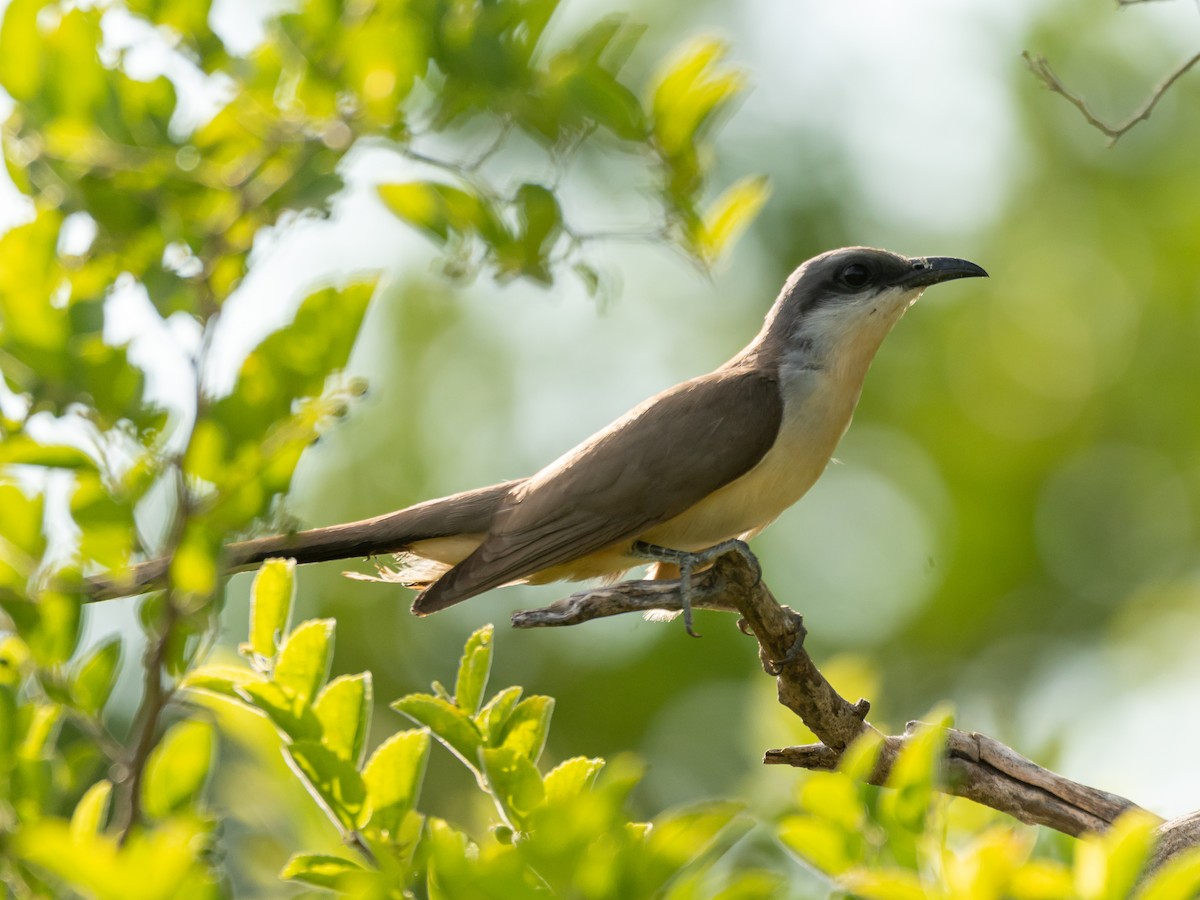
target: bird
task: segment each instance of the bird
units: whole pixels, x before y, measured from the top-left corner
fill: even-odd
[[[851,247],[827,251],[800,264],[787,279],[754,339],[722,366],[657,393],[530,476],[438,498],[367,520],[233,543],[225,548],[228,571],[248,570],[273,557],[290,557],[302,563],[397,553],[400,567],[387,575],[418,590],[411,609],[418,617],[434,613],[503,585],[618,578],[652,561],[651,578],[679,577],[685,587],[690,573],[758,534],[811,488],[826,468],[855,411],[869,367],[886,336],[927,287],[960,278],[988,277],[979,265],[956,257],[909,257],[877,248]],[[154,560],[136,567],[125,581],[99,579],[93,585],[93,598],[132,593],[163,580],[168,561]],[[686,592],[683,605],[687,631],[694,635]]]

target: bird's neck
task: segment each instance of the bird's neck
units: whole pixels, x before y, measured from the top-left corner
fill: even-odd
[[[795,323],[790,332],[773,341],[769,337],[765,343],[775,343],[776,364],[781,372],[807,370],[821,371],[837,382],[860,386],[870,365],[883,341],[915,299],[913,295],[885,296],[853,315],[847,315],[846,310],[835,307],[825,307],[809,310],[803,318]]]

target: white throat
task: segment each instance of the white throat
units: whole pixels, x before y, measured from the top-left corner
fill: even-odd
[[[920,296],[921,291],[893,288],[862,297],[853,297],[808,311],[796,325],[789,336],[780,361],[780,373],[786,381],[789,374],[803,370],[818,370],[855,391],[855,398],[871,362],[884,339],[907,310]]]

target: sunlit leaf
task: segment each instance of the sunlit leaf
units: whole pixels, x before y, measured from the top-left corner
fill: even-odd
[[[104,821],[107,815],[113,786],[106,778],[91,785],[78,802],[70,819],[70,830],[72,838],[77,841],[100,833],[103,829]]]
[[[926,815],[932,798],[945,742],[945,732],[952,720],[949,710],[935,709],[926,718],[927,724],[921,726],[907,738],[888,775],[887,786],[892,789],[882,795],[880,808],[890,822],[916,834],[923,829]]]
[[[440,244],[446,243],[453,234],[479,237],[492,246],[501,246],[509,240],[509,233],[487,199],[464,189],[445,184],[421,181],[380,185],[377,190],[385,205],[397,216],[423,232]]]
[[[262,684],[267,682],[266,676],[241,666],[209,665],[192,669],[181,679],[180,688],[205,691],[218,695],[235,699],[242,703],[246,701],[238,689],[253,683]]]
[[[1200,848],[1193,847],[1173,855],[1142,882],[1134,896],[1136,900],[1169,900],[1200,895]]]
[[[821,816],[811,815],[787,816],[780,824],[779,836],[783,844],[809,863],[826,874],[836,875],[846,871],[853,861],[848,851],[845,832],[835,824]]]
[[[476,631],[467,639],[461,659],[455,684],[454,696],[456,705],[469,716],[474,716],[478,712],[490,672],[492,659],[492,645],[494,634],[494,627],[489,623]]]
[[[310,702],[326,682],[332,660],[333,641],[336,624],[334,619],[316,619],[301,623],[287,636],[279,652],[272,679],[300,699]]]
[[[1017,900],[1059,900],[1072,894],[1073,888],[1071,872],[1061,863],[1050,860],[1030,860],[1013,873],[1008,885],[1008,892]]]
[[[362,777],[354,766],[319,743],[308,741],[300,741],[284,747],[284,753],[297,771],[302,774],[315,799],[334,816],[345,830],[355,830],[361,827],[369,815],[366,790]]]
[[[425,694],[413,694],[401,698],[391,704],[392,708],[406,716],[419,725],[428,727],[434,736],[471,768],[476,769],[478,765],[478,752],[482,745],[482,736],[473,721],[455,705],[441,698]]]
[[[475,716],[475,721],[489,746],[495,746],[499,744],[505,727],[513,710],[518,703],[523,693],[522,688],[515,686],[498,691]]]
[[[308,740],[319,741],[322,733],[321,723],[306,700],[274,682],[263,681],[245,683],[237,688],[238,693],[256,708],[267,715],[278,729],[294,741]]]
[[[659,888],[684,867],[698,863],[705,858],[713,858],[749,831],[753,824],[749,817],[743,817],[744,805],[734,802],[706,802],[667,812],[655,817],[645,840],[646,864],[639,880],[640,894],[647,895]]]
[[[498,738],[499,745],[515,750],[534,763],[538,760],[544,747],[554,706],[554,698],[542,696],[531,696],[518,703],[509,717]]]
[[[210,596],[216,589],[219,574],[217,560],[220,548],[219,543],[202,524],[192,521],[185,526],[184,536],[171,558],[169,575],[172,586],[182,594],[198,597]]]
[[[713,115],[735,98],[745,87],[745,77],[741,72],[720,69],[719,65],[727,52],[726,44],[716,39],[700,39],[690,45],[660,73],[652,95],[655,136],[668,155],[673,155],[694,144],[702,130],[711,123]]]
[[[31,465],[57,468],[94,471],[96,467],[94,460],[77,448],[64,445],[44,444],[34,440],[27,434],[20,434],[7,437],[0,443],[0,464],[17,465]]]
[[[122,645],[119,637],[114,636],[98,646],[77,665],[71,681],[71,692],[75,701],[82,710],[92,714],[98,714],[103,708],[113,689],[120,661]]]
[[[542,778],[533,763],[527,758],[511,748],[501,747],[484,749],[481,753],[483,771],[491,790],[502,806],[510,820],[519,828],[524,828],[528,817],[544,800],[545,794]]]
[[[372,704],[371,679],[370,672],[354,675],[346,675],[336,678],[323,689],[313,704],[313,710],[322,727],[321,743],[356,766],[361,760],[369,727]]]
[[[255,575],[251,591],[249,636],[248,651],[266,660],[274,660],[280,642],[287,633],[295,595],[295,560],[272,559],[266,561]]]
[[[187,719],[170,727],[148,758],[142,788],[142,804],[147,814],[155,818],[162,818],[195,804],[206,783],[215,751],[215,730],[209,722],[198,719]]]
[[[543,780],[547,803],[552,804],[564,801],[584,792],[592,787],[598,774],[604,765],[604,760],[597,758],[575,757],[563,762],[550,771]]]
[[[10,634],[0,639],[0,686],[15,688],[20,682],[30,663],[30,652],[28,646],[19,636]]]
[[[863,900],[928,900],[929,895],[924,888],[918,875],[908,870],[879,868],[881,869],[855,869],[842,874],[838,880],[838,885]]]
[[[423,781],[430,747],[429,733],[423,729],[397,733],[385,741],[371,756],[363,770],[363,776],[371,809],[368,830],[384,840],[395,840],[408,813],[414,806]]]
[[[800,786],[800,802],[803,809],[821,816],[830,824],[849,834],[857,833],[863,826],[867,812],[860,800],[858,783],[838,772],[812,772],[807,774]]]
[[[755,176],[745,178],[733,184],[714,201],[703,214],[697,239],[697,248],[701,257],[709,261],[714,261],[726,251],[756,216],[771,194],[766,176]]]
[[[286,881],[294,881],[320,888],[336,889],[343,883],[345,875],[365,872],[364,868],[356,862],[345,857],[317,854],[294,854],[279,873],[279,878]]]

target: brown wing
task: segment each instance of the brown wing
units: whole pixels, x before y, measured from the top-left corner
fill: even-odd
[[[412,609],[419,614],[431,613],[505,583],[631,540],[652,526],[675,517],[716,490],[744,474],[760,461],[775,441],[782,414],[782,400],[775,375],[756,370],[736,372],[727,369],[685,382],[647,401],[529,479],[504,500],[484,541],[475,551],[417,598]]]

